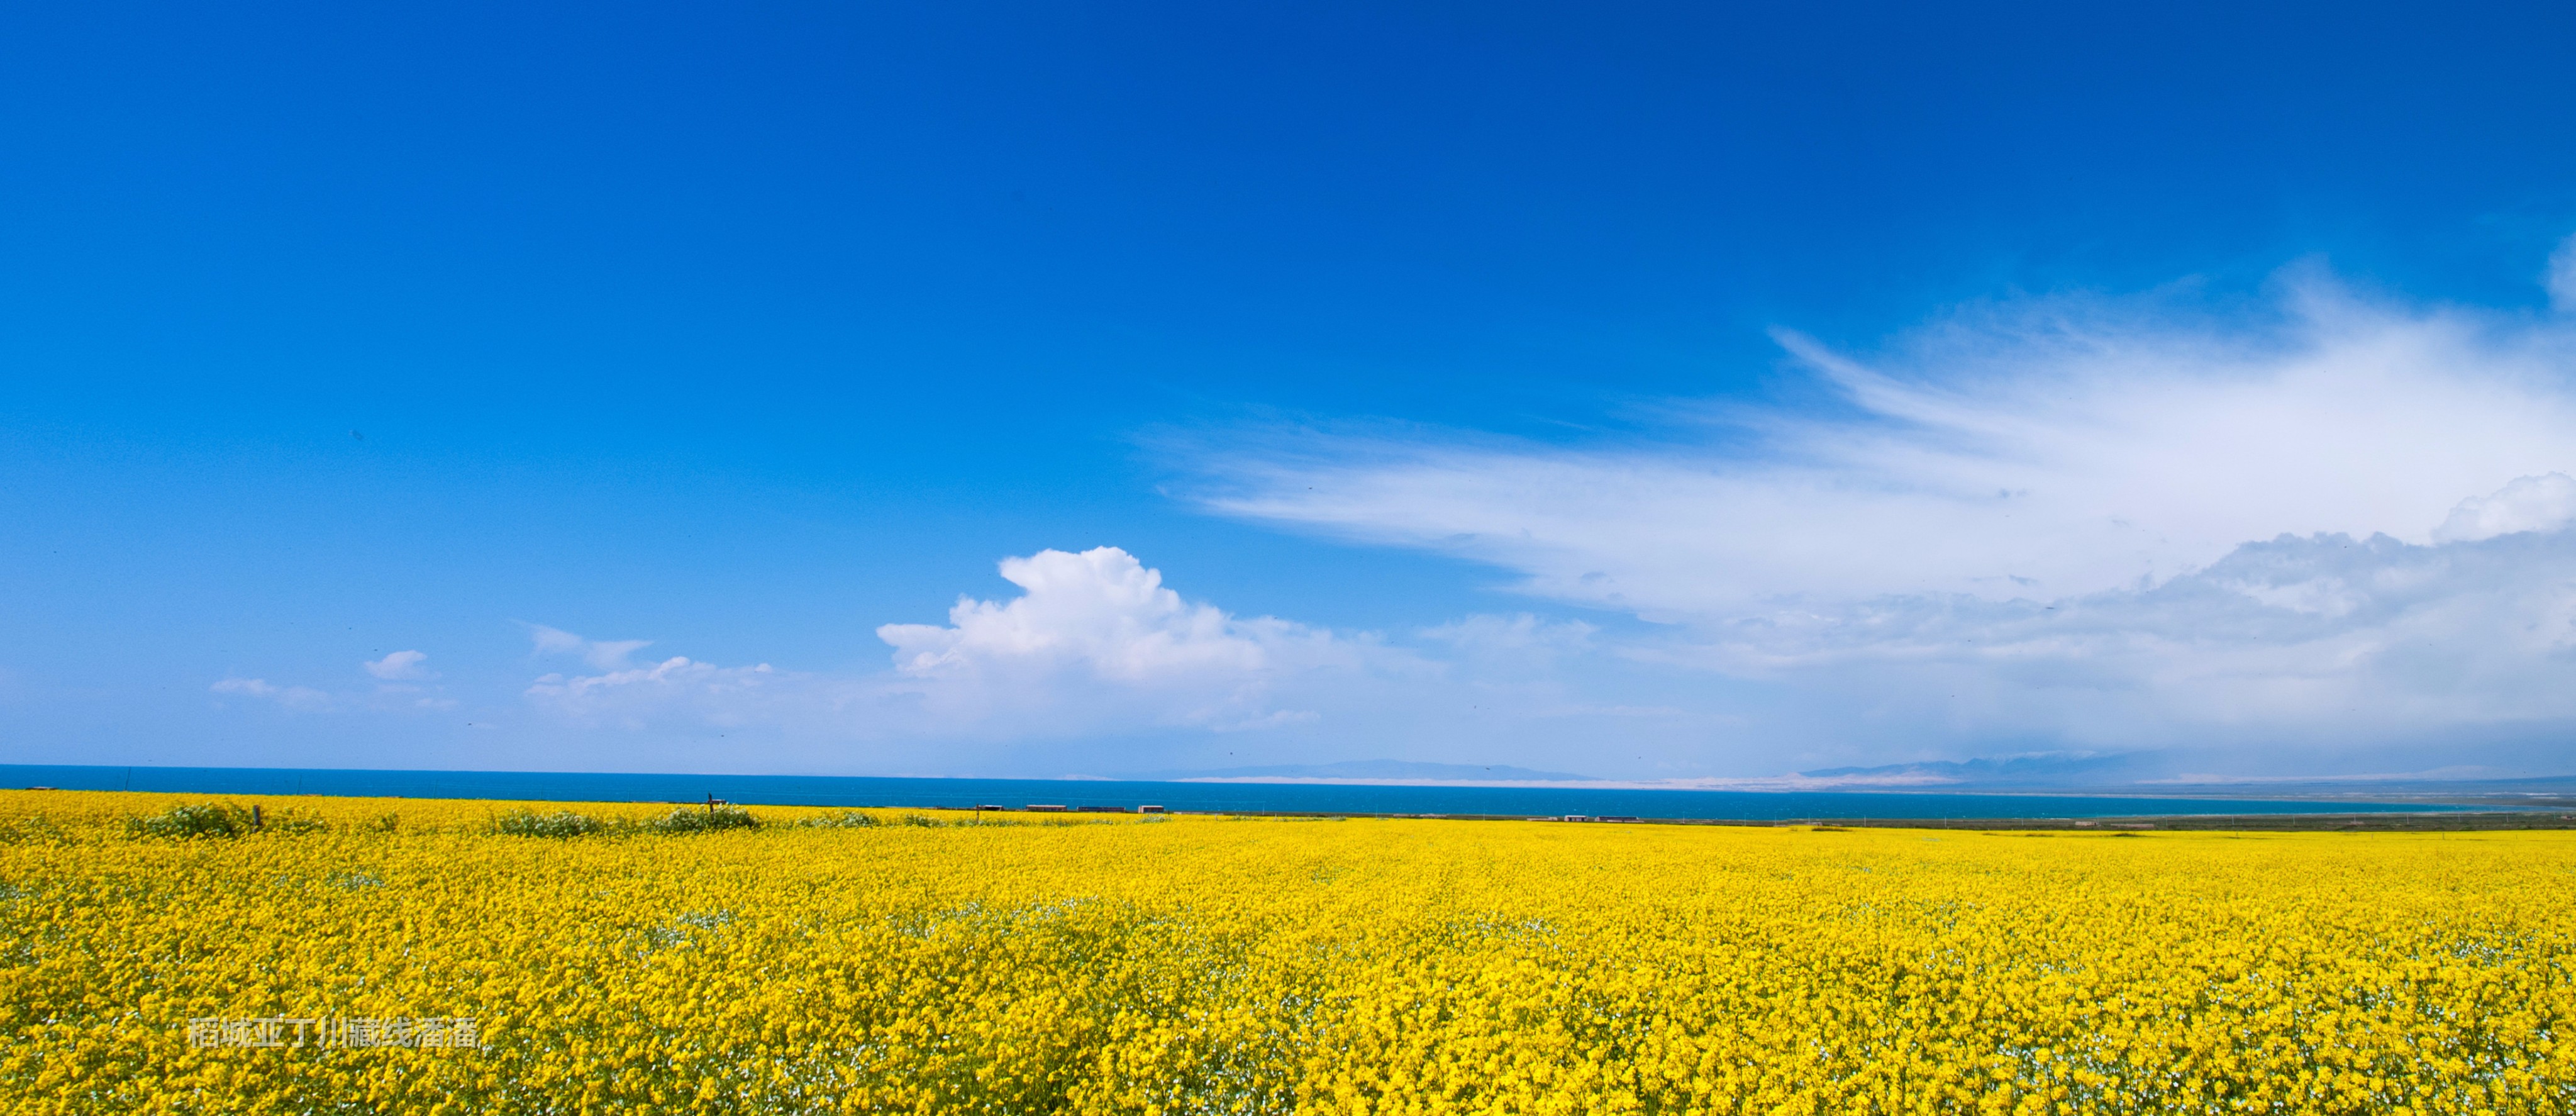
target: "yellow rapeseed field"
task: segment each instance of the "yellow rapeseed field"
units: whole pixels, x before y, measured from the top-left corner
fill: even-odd
[[[2575,1112],[2576,837],[2568,834],[2040,834],[1460,822],[1011,817],[1019,825],[903,824],[904,813],[755,808],[759,829],[544,837],[494,832],[506,803],[261,798],[263,829],[235,837],[131,833],[126,823],[204,797],[14,791],[0,795],[0,1110],[12,1113],[1156,1113]],[[377,1047],[198,1048],[189,1020],[251,1017],[456,1017],[476,1020],[480,1049]],[[667,807],[572,806],[592,818],[646,820]]]

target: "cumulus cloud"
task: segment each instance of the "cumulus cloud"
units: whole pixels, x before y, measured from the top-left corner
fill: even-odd
[[[1046,670],[1075,666],[1100,679],[1136,684],[1184,675],[1228,675],[1260,670],[1266,661],[1260,641],[1234,633],[1232,619],[1211,605],[1190,605],[1161,583],[1161,575],[1118,547],[1101,547],[1078,554],[1050,550],[1000,563],[1001,576],[1026,592],[1008,603],[962,597],[950,613],[950,626],[887,624],[876,629],[879,637],[895,648],[898,668],[917,677],[1030,665]]]
[[[388,681],[421,681],[436,677],[436,673],[425,667],[426,654],[416,650],[400,650],[361,664],[366,672],[378,679]]]
[[[331,695],[319,690],[301,686],[280,686],[259,678],[228,677],[211,684],[210,692],[249,698],[270,702],[289,710],[308,712],[331,708],[334,703]]]
[[[2308,275],[2256,310],[2190,304],[2171,292],[2132,299],[2039,299],[1972,309],[1864,355],[1782,332],[1790,364],[1824,390],[1825,403],[1673,407],[1653,432],[1618,441],[1550,445],[1463,432],[1375,427],[1245,431],[1176,451],[1202,481],[1194,497],[1214,512],[1359,541],[1453,554],[1511,572],[1520,592],[1664,624],[1605,648],[1632,661],[1687,665],[1784,685],[1805,731],[1830,735],[1875,716],[1882,735],[2172,740],[2181,726],[2233,726],[2252,737],[2576,718],[2567,642],[2576,496],[2576,341],[2563,323],[2367,300]]]
[[[2576,480],[2561,472],[2518,478],[2493,494],[2464,499],[2431,534],[2435,542],[2477,541],[2511,533],[2554,531],[2576,522]]]
[[[1120,548],[1106,546],[1079,553],[1051,550],[1001,562],[1001,576],[1024,591],[1009,602],[960,597],[945,625],[887,624],[876,631],[894,650],[895,667],[926,707],[945,719],[1015,722],[1035,714],[1230,729],[1272,726],[1312,719],[1311,711],[1272,707],[1281,681],[1307,672],[1358,666],[1365,650],[1326,632],[1275,618],[1238,619],[1209,604],[1190,604],[1162,583],[1162,575]]]

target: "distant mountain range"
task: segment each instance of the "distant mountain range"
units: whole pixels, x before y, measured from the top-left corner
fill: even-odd
[[[2114,753],[2059,752],[1802,771],[1786,776],[1626,780],[1501,765],[1450,764],[1384,760],[1155,772],[1124,777],[1155,781],[1312,782],[1395,784],[1577,784],[1608,788],[1743,791],[1899,791],[2152,794],[2180,797],[2275,797],[2331,799],[2412,799],[2576,802],[2576,777],[2496,778],[2475,768],[2401,774],[2304,777],[2239,777],[2174,774],[2171,757],[2151,752]]]
[[[1953,761],[1932,761],[1869,767],[1842,767],[1799,772],[1800,778],[1830,782],[1879,783],[1907,782],[1934,785],[1960,784],[1991,787],[2052,786],[2133,781],[2140,773],[2140,757],[2132,754],[2044,753]]]
[[[1587,775],[1540,771],[1505,765],[1463,765],[1385,760],[1370,760],[1311,765],[1276,765],[1212,770],[1160,772],[1145,777],[1150,779],[1183,781],[1202,780],[1320,780],[1366,782],[1597,782]]]
[[[1594,776],[1499,765],[1448,764],[1387,760],[1350,761],[1324,764],[1255,766],[1214,770],[1164,771],[1137,777],[1156,780],[1403,782],[1585,783],[1622,786],[1718,789],[1824,789],[1832,787],[1947,787],[2038,788],[2130,782],[2142,775],[2135,755],[2099,755],[2087,753],[2043,753],[2018,756],[1815,770],[1788,776],[1739,779],[1607,780]]]
[[[2422,772],[2304,776],[2242,776],[2174,773],[2172,758],[2154,753],[2042,753],[2016,756],[1806,771],[1794,777],[1811,789],[1878,787],[1974,791],[2149,794],[2179,797],[2243,797],[2369,800],[2416,800],[2521,805],[2576,802],[2576,776],[2505,776],[2480,768],[2453,768]]]

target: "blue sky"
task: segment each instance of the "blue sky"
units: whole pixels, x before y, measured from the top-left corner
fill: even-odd
[[[13,9],[0,33],[0,758],[62,762],[1055,775],[1398,757],[1680,780],[2040,751],[2150,751],[2172,772],[2576,771],[2573,598],[2576,353],[2576,119],[2564,8],[1902,6],[442,5],[99,6]]]

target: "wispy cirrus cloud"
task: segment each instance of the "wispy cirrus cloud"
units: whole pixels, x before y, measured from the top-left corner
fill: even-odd
[[[1555,445],[1461,431],[1365,426],[1247,429],[1164,444],[1210,512],[1358,542],[1445,553],[1509,572],[1516,591],[1570,605],[1626,612],[1663,627],[1604,644],[1607,654],[1765,681],[1793,712],[1770,711],[1774,737],[1866,736],[1941,746],[1982,737],[2156,745],[2216,726],[2249,739],[2406,736],[2427,742],[2460,725],[2576,720],[2576,655],[2571,655],[2576,469],[2576,332],[2567,320],[2366,298],[2313,271],[2287,277],[2270,303],[2220,306],[2171,291],[2133,298],[2039,298],[1971,308],[1865,354],[1781,332],[1788,362],[1824,395],[1792,405],[1671,405],[1651,430],[1626,439]]]
[[[1677,406],[1662,429],[1631,441],[1555,446],[1444,430],[1267,429],[1176,447],[1199,505],[1222,514],[1366,542],[1445,552],[1519,573],[1526,592],[1665,618],[1728,615],[1787,599],[1845,600],[1895,593],[1962,593],[1985,599],[2078,594],[2173,576],[2213,562],[2240,543],[2285,534],[2382,532],[2420,542],[2465,498],[2484,496],[2519,478],[2576,468],[2576,397],[2567,379],[2576,340],[2562,325],[2367,301],[2310,278],[2258,313],[2225,314],[2165,296],[2134,300],[2042,299],[1964,311],[1864,359],[1783,331],[1791,363],[1831,393],[1828,406]]]

